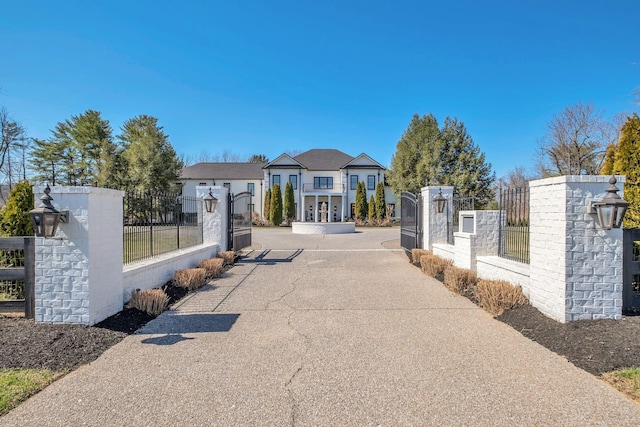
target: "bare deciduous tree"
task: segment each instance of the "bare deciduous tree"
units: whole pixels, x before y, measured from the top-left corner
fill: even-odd
[[[616,139],[616,130],[613,124],[604,119],[602,112],[596,112],[592,103],[585,103],[580,102],[572,106],[566,107],[560,114],[554,115],[553,119],[547,124],[547,133],[539,142],[539,156],[538,167],[541,176],[598,174],[601,168],[606,147]]]
[[[0,107],[0,172],[2,175],[2,184],[6,184],[9,190],[12,188],[16,181],[13,176],[17,165],[16,161],[12,161],[11,157],[12,153],[20,152],[25,145],[26,137],[26,132],[23,126],[14,120],[5,107]],[[4,198],[4,192],[0,192],[0,197]]]

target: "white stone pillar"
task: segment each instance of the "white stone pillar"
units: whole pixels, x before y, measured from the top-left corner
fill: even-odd
[[[423,208],[423,249],[433,250],[433,243],[447,243],[447,238],[449,230],[452,226],[453,211],[452,200],[454,186],[428,186],[421,189],[421,193]],[[444,213],[438,214],[433,199],[441,192],[447,201]]]
[[[215,212],[210,213],[206,212],[206,208],[203,200],[201,212],[197,214],[202,215],[203,233],[203,243],[208,244],[217,244],[220,251],[226,251],[228,247],[228,227],[230,226],[228,215],[228,189],[224,187],[218,186],[211,187],[205,186],[196,186],[196,197],[203,199],[209,192],[210,187],[212,195],[218,199],[217,206]]]
[[[333,212],[331,200],[332,200],[332,197],[329,193],[328,197],[327,216],[327,222],[331,223],[332,222],[332,218]]]
[[[344,222],[345,220],[345,213],[346,205],[345,201],[346,199],[344,195],[342,196],[341,197],[341,222]]]
[[[560,176],[530,182],[530,288],[528,294],[532,305],[551,317],[562,322],[584,319],[612,318],[620,319],[622,315],[622,259],[622,229],[601,230],[595,214],[588,213],[588,199],[603,196],[608,185],[609,176]],[[624,178],[620,178],[617,185],[622,196]]]
[[[314,215],[314,220],[315,222],[319,222],[319,217],[318,200],[318,195],[315,196]]]
[[[70,323],[92,325],[122,310],[123,278],[123,191],[90,187],[65,187],[57,186],[50,188],[54,206],[59,210],[69,210],[69,222],[59,224],[55,238],[36,238],[35,271],[35,322],[54,323]],[[35,200],[37,205],[44,188],[34,187]]]

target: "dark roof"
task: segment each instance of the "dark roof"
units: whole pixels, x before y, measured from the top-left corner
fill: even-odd
[[[252,180],[263,179],[264,175],[263,168],[267,163],[233,163],[224,162],[220,163],[198,163],[182,169],[180,177],[183,179],[213,179],[220,180],[227,179],[234,180],[232,179],[241,180],[239,179]]]
[[[308,170],[340,170],[340,168],[355,158],[335,149],[312,149],[294,157],[294,159],[304,165]]]

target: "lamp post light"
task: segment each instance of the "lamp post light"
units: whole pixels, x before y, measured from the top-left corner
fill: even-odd
[[[434,197],[433,201],[435,205],[436,211],[439,214],[443,213],[445,209],[447,201],[447,199],[442,195],[441,188],[439,190],[438,196]]]
[[[60,222],[67,223],[68,211],[59,212],[51,203],[53,199],[50,195],[51,189],[47,183],[43,196],[39,199],[43,202],[37,207],[29,212],[32,221],[32,225],[36,236],[39,237],[49,238],[54,236],[57,230],[58,225]]]
[[[621,198],[617,193],[619,190],[615,185],[617,181],[613,174],[609,181],[610,186],[606,189],[607,193],[602,200],[591,202],[591,211],[595,210],[601,229],[610,230],[613,228],[620,228],[622,224],[629,203]]]
[[[218,200],[215,196],[213,196],[211,188],[209,188],[209,192],[204,198],[205,208],[208,213],[216,212],[215,211],[217,206]]]

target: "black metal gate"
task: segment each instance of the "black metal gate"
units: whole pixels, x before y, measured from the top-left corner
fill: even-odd
[[[252,245],[251,236],[252,204],[251,192],[243,192],[236,195],[229,194],[229,227],[228,250],[238,251]]]
[[[640,229],[623,229],[623,310],[628,311],[640,310]]]
[[[422,198],[408,192],[401,192],[401,247],[410,252],[413,248],[422,248]]]

